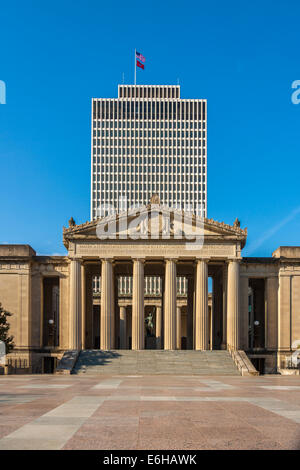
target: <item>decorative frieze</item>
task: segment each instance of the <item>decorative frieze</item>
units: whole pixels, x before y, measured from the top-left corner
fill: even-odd
[[[15,264],[15,262],[13,263],[14,262],[8,263],[7,261],[4,263],[0,263],[0,270],[14,271],[18,271],[23,270],[29,271],[30,267],[30,264],[28,263],[23,263]]]

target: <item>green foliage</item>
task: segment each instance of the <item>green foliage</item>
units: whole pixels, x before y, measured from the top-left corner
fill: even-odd
[[[4,310],[1,303],[0,304],[0,341],[3,341],[6,345],[6,353],[9,353],[14,347],[13,336],[9,336],[8,332],[9,332],[10,325],[8,322],[8,317],[12,316],[12,314],[7,311]]]

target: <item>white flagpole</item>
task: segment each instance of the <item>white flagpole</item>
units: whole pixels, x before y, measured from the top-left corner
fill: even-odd
[[[136,85],[136,50],[135,48],[134,61],[134,85]]]

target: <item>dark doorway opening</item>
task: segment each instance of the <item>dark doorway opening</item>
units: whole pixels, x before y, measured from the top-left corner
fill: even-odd
[[[55,277],[45,277],[43,280],[43,347],[57,347],[59,344],[59,277],[53,276]]]
[[[55,370],[57,362],[57,361],[55,357],[44,357],[43,360],[43,370],[45,374],[53,374]]]
[[[249,301],[248,305],[249,315],[249,349],[261,349],[265,348],[265,279],[249,279]]]
[[[93,329],[92,329],[94,333],[93,344],[93,348],[96,349],[100,349],[100,305],[93,305]]]
[[[263,358],[251,358],[251,361],[255,368],[259,373],[261,375],[263,375],[265,372],[265,359]]]

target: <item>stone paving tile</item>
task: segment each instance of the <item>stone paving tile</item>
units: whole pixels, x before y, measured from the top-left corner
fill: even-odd
[[[282,444],[290,441],[294,441],[300,443],[300,429],[297,424],[293,425],[294,424],[285,423],[281,426],[275,423],[271,424],[268,422],[264,425],[262,424],[252,423],[252,426],[263,434],[265,438],[271,439],[275,441],[281,442]]]
[[[113,378],[111,379],[105,379],[100,382],[92,387],[94,389],[115,389],[119,387],[122,382],[122,379]]]
[[[40,439],[36,439],[33,441],[30,437],[25,439],[11,438],[5,438],[0,440],[0,450],[56,450],[61,449],[61,439],[47,439],[47,437],[43,437]]]
[[[300,391],[300,385],[294,385],[296,386],[290,385],[261,385],[261,387],[265,389],[278,391],[285,390],[283,391],[289,390],[293,390]]]
[[[179,421],[178,421],[172,425],[164,425],[160,423],[160,419],[157,419],[157,422],[154,424],[150,424],[146,423],[139,432],[139,439],[145,442],[146,441],[150,442],[154,438],[160,439],[162,441],[166,440],[170,440],[174,444],[175,442],[179,443],[185,440],[187,440],[195,445],[204,440],[207,441],[205,434],[195,427],[193,427],[192,423],[185,424]]]
[[[116,417],[120,416],[120,418],[127,417],[138,416],[140,411],[139,403],[135,402],[123,402],[122,404],[125,406],[121,406],[121,403],[122,402],[104,402],[100,409],[99,407],[92,416],[95,417],[99,416],[108,417]]]
[[[0,420],[1,420],[7,417],[13,417],[24,418],[28,417],[32,420],[44,413],[48,411],[48,408],[39,409],[33,408],[28,408],[22,407],[16,406],[18,407],[12,407],[8,408],[5,412],[1,413],[0,414]]]
[[[110,437],[112,439],[116,438],[123,439],[129,436],[134,434],[138,434],[139,430],[139,425],[125,424],[104,424],[100,421],[96,424],[87,424],[82,426],[79,431],[78,430],[74,436],[76,438],[82,437],[86,439],[90,437],[98,437],[98,439],[106,438]]]
[[[18,386],[18,388],[23,389],[40,389],[44,390],[55,389],[63,389],[67,388],[71,386],[71,384],[31,384],[27,385],[22,385]]]
[[[160,425],[160,419],[157,419],[157,423],[153,425],[147,423],[140,432],[139,437],[138,448],[143,449],[201,449],[207,448],[208,444],[207,438],[203,432],[195,427],[189,420],[185,421],[179,420],[171,425],[165,424]]]
[[[71,438],[68,442],[63,448],[65,450],[123,450],[128,450],[137,449],[138,435],[130,436],[126,435],[126,436],[122,438],[117,434],[114,436],[101,436],[101,439],[94,436],[90,436],[87,438],[79,437],[75,437]]]
[[[245,402],[240,402],[237,401],[233,402],[226,402],[226,405],[221,405],[224,411],[232,413],[232,415],[240,417],[244,419],[250,418],[259,419],[266,419],[275,417],[271,412],[260,407],[255,406],[247,401]]]
[[[228,438],[224,439],[210,439],[208,449],[211,450],[228,450],[232,449],[239,450],[284,450],[280,443],[276,442],[266,439],[261,439],[260,436],[256,439],[253,437],[249,436],[249,438],[245,439],[243,437],[239,437],[235,439]]]
[[[204,439],[195,440],[185,435],[176,440],[168,438],[158,438],[154,436],[150,439],[144,439],[140,438],[137,445],[137,449],[142,450],[192,450],[196,449],[201,450],[208,450],[208,442]]]
[[[11,403],[18,404],[24,403],[31,402],[37,398],[37,396],[36,395],[32,395],[12,394],[0,394],[0,404],[7,404]]]
[[[20,425],[28,423],[29,419],[25,420],[27,419],[20,421],[21,420],[17,420],[17,422],[13,423],[5,422],[1,422],[0,427],[0,439],[10,434],[16,430],[20,427]]]

